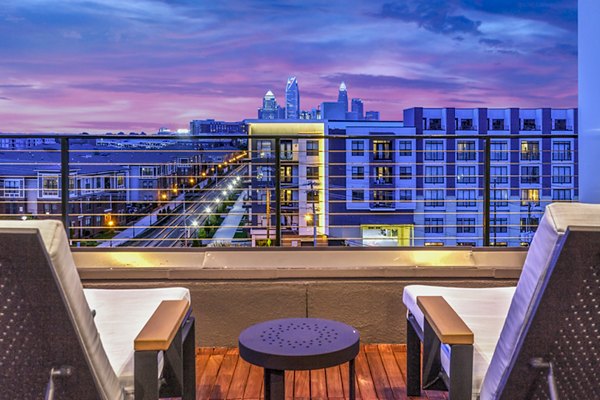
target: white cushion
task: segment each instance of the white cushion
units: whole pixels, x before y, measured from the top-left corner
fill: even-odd
[[[457,313],[474,333],[473,384],[473,392],[475,396],[479,391],[484,377],[489,365],[516,287],[482,288],[464,288],[418,285],[411,285],[404,288],[403,301],[407,308],[414,316],[422,330],[424,325],[424,316],[417,304],[417,296],[442,296]],[[441,359],[442,365],[448,374],[450,374],[449,363],[449,348],[442,348]]]
[[[97,331],[89,308],[84,296],[80,279],[73,260],[65,230],[61,222],[52,220],[14,221],[0,220],[0,229],[37,229],[40,233],[43,242],[50,257],[55,276],[64,296],[66,308],[74,322],[74,328],[81,343],[84,354],[88,359],[92,374],[97,386],[101,399],[115,400],[122,399],[124,394],[120,387],[119,382],[109,362]]]
[[[175,300],[186,299],[190,301],[189,289],[172,286],[171,288],[142,289],[84,289],[85,296],[90,306],[96,313],[94,320],[111,365],[121,384],[127,393],[132,393],[134,386],[134,340],[162,300]]]
[[[576,226],[587,227],[600,226],[600,205],[576,203],[556,203],[547,206],[543,217],[532,241],[510,308],[488,371],[485,377],[481,390],[480,399],[484,400],[496,398],[500,383],[504,375],[508,373],[508,366],[514,354],[519,339],[524,332],[525,323],[530,317],[534,301],[539,291],[553,259],[560,251],[559,241],[569,226]]]

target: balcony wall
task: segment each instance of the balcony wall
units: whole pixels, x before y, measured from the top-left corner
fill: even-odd
[[[116,250],[108,252],[95,250],[81,250],[73,252],[84,286],[98,288],[128,288],[182,286],[189,288],[192,296],[192,304],[197,321],[197,342],[203,346],[236,346],[239,332],[251,324],[268,319],[288,317],[316,317],[340,320],[357,327],[364,343],[403,343],[405,339],[405,309],[402,302],[402,292],[405,285],[418,284],[482,287],[515,285],[526,255],[523,249],[324,249],[272,249],[268,251],[257,249],[242,249],[235,251],[228,249],[165,251],[154,249],[148,251]]]

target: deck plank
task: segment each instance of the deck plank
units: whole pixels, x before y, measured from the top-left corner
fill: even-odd
[[[333,399],[337,400],[341,399],[345,399],[343,387],[341,377],[340,366],[335,366],[325,369],[327,389],[327,395],[329,399]]]
[[[299,400],[310,400],[310,371],[295,371],[294,392],[294,399]]]
[[[326,375],[324,369],[319,369],[310,371],[311,398],[317,400],[323,400],[328,398],[327,393]]]
[[[357,356],[355,362],[356,375],[358,384],[358,388],[361,394],[361,398],[366,399],[374,399],[378,398],[376,393],[368,363],[364,350],[364,348],[361,344],[361,350]]]
[[[246,389],[244,392],[244,399],[255,400],[259,399],[262,395],[263,373],[263,369],[255,365],[251,365],[247,381]]]
[[[394,399],[390,384],[384,367],[381,359],[377,345],[365,345],[364,350],[369,366],[373,382],[378,398],[383,399]]]
[[[235,369],[240,355],[233,349],[228,349],[223,357],[223,358],[217,378],[211,392],[210,397],[211,400],[222,400],[226,399],[232,380]]]
[[[197,382],[197,398],[205,399],[209,399],[213,387],[217,379],[218,372],[224,357],[224,354],[219,354],[217,348],[215,348],[209,358],[202,373],[200,378]]]
[[[244,399],[244,392],[247,385],[251,365],[240,357],[237,364],[233,375],[231,384],[229,390],[227,394],[227,399],[233,400]],[[239,355],[239,351],[237,354]]]
[[[391,345],[387,344],[383,344],[378,346],[379,353],[389,382],[392,395],[394,399],[407,399],[406,384],[393,352]]]

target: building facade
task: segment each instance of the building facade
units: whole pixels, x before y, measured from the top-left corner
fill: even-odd
[[[480,246],[484,244],[484,206],[488,204],[490,244],[498,246],[526,246],[531,241],[546,204],[556,201],[572,201],[577,199],[577,109],[498,109],[412,108],[404,111],[404,121],[324,121],[320,123],[325,136],[318,144],[302,135],[302,139],[280,138],[282,223],[298,236],[306,236],[310,227],[306,224],[312,212],[311,204],[318,204],[319,235],[325,235],[330,244],[382,246]],[[259,158],[268,154],[271,160],[253,163],[253,184],[260,185],[265,176],[274,191],[275,140],[252,141],[251,151]],[[254,125],[255,133],[305,132],[305,128],[284,124],[270,128]],[[269,213],[261,195],[255,217],[274,213],[276,199],[271,196]],[[486,181],[486,160],[489,160],[490,179]],[[276,221],[271,214],[270,225],[273,234]],[[313,192],[315,182],[319,183],[319,194]],[[256,219],[259,226],[267,224]]]

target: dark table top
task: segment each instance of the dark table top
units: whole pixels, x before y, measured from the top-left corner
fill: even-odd
[[[267,321],[251,326],[242,332],[239,337],[240,356],[250,363],[271,369],[284,370],[300,370],[325,368],[350,361],[358,354],[360,339],[358,331],[350,326],[340,322],[314,318],[289,318]]]

